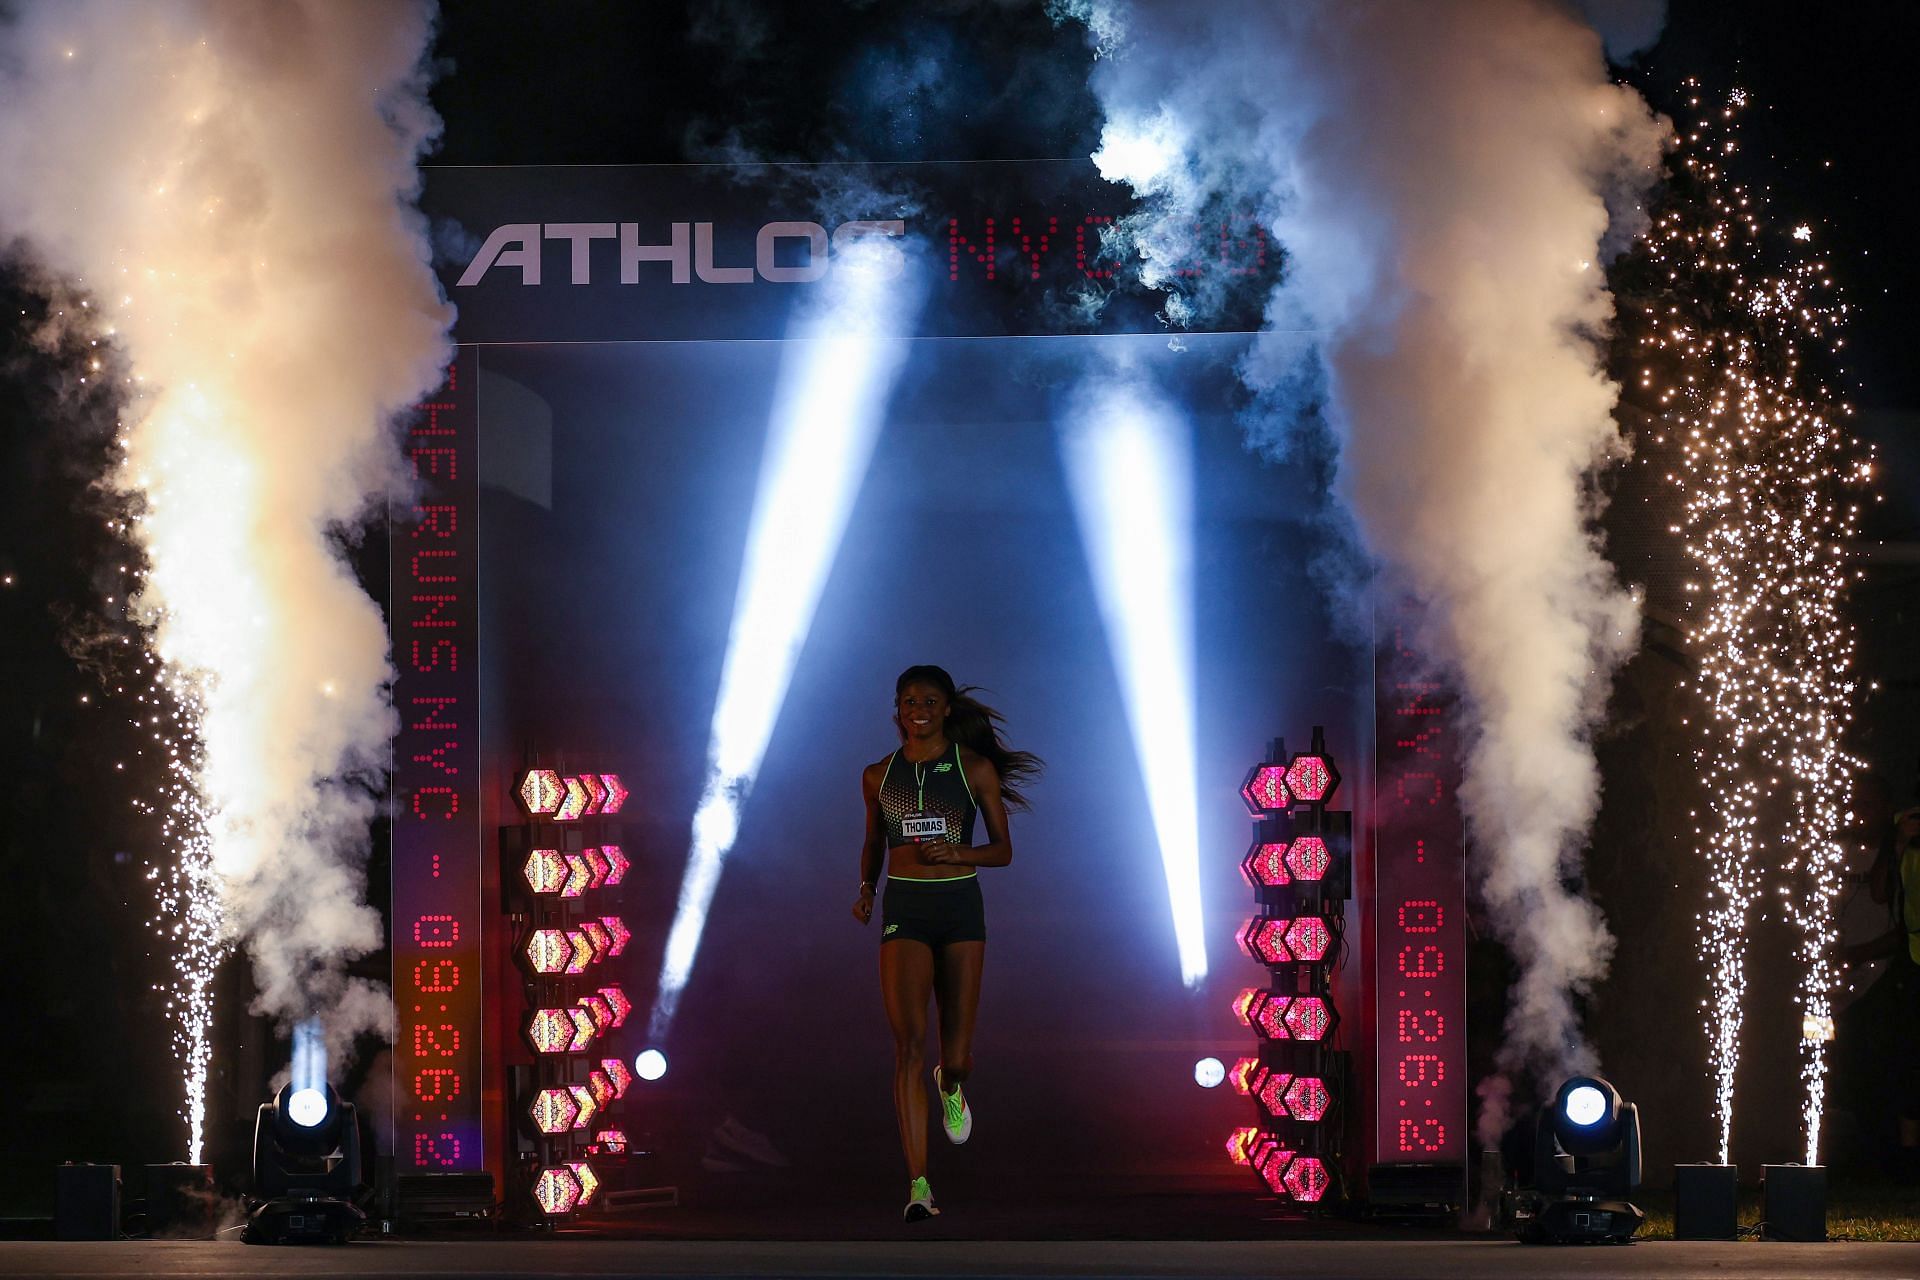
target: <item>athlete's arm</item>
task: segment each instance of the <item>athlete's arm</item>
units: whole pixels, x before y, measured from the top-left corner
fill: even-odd
[[[986,826],[989,842],[978,846],[962,847],[938,842],[925,853],[926,861],[980,867],[997,867],[1009,865],[1014,857],[1005,807],[1002,799],[998,772],[990,761],[977,753],[968,750],[963,753],[963,767],[979,813]]]
[[[853,908],[853,915],[864,924],[871,920],[875,889],[884,861],[885,845],[878,807],[878,794],[883,776],[880,764],[873,764],[863,771],[862,786],[865,809],[865,831],[860,860],[861,881],[859,896]]]

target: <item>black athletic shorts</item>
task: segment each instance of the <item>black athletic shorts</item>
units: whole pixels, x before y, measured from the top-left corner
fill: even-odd
[[[882,898],[882,943],[905,939],[916,940],[936,949],[950,943],[986,940],[983,900],[977,875],[963,877],[927,880],[888,877]]]

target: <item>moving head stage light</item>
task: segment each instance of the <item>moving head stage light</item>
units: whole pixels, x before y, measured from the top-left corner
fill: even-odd
[[[363,1164],[356,1107],[339,1099],[329,1084],[295,1081],[284,1086],[277,1097],[258,1108],[253,1157],[254,1201],[245,1235],[247,1242],[271,1244],[322,1243],[344,1244],[364,1224],[366,1215],[352,1202],[362,1187]]]
[[[1610,1083],[1597,1077],[1574,1077],[1561,1085],[1549,1107],[1540,1114],[1535,1125],[1530,1170],[1518,1170],[1521,1185],[1506,1192],[1505,1218],[1519,1240],[1529,1243],[1629,1243],[1644,1221],[1644,1213],[1628,1199],[1641,1183],[1642,1164],[1638,1107],[1624,1101]]]

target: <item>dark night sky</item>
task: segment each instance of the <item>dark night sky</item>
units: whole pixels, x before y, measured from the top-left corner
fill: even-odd
[[[451,0],[437,47],[445,67],[433,97],[447,124],[435,161],[452,164],[621,163],[714,158],[739,145],[772,159],[967,159],[1086,155],[1097,141],[1098,115],[1084,78],[1088,57],[1078,31],[1055,29],[1035,4],[749,0],[651,4]],[[109,769],[131,739],[120,712],[102,706],[97,652],[76,653],[69,620],[91,616],[115,579],[116,550],[86,498],[112,416],[104,403],[55,412],[7,305],[0,344],[0,571],[14,580],[0,591],[0,830],[11,906],[0,962],[13,979],[17,1042],[37,1037],[40,1048],[0,1059],[0,1090],[32,1151],[0,1173],[0,1207],[41,1194],[45,1165],[59,1158],[172,1159],[174,1078],[144,953],[150,900],[133,853],[153,833],[121,807],[125,781]],[[1920,407],[1920,381],[1905,336],[1920,274],[1907,240],[1918,193],[1912,156],[1914,7],[1890,0],[1825,7],[1783,0],[1723,4],[1675,0],[1664,39],[1625,73],[1663,107],[1686,74],[1753,92],[1747,176],[1772,188],[1778,216],[1824,220],[1859,312],[1853,336],[1862,407],[1890,462],[1889,498],[1872,531],[1885,538],[1920,539],[1920,452],[1894,425]],[[1916,592],[1910,580],[1893,592],[1911,610]],[[58,1050],[67,1043],[86,1049],[77,1063]],[[1886,714],[1912,714],[1912,694]],[[63,973],[55,991],[39,975]],[[10,305],[17,281],[0,283]]]

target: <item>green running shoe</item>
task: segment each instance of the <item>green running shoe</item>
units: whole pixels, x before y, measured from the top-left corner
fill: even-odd
[[[939,1209],[935,1207],[928,1179],[923,1176],[912,1180],[910,1187],[910,1199],[903,1213],[904,1222],[911,1223],[926,1220],[939,1214]]]
[[[934,1077],[943,1112],[943,1127],[950,1141],[955,1145],[964,1144],[970,1136],[973,1125],[970,1107],[964,1095],[963,1087],[957,1084],[949,1094],[942,1085],[941,1068],[935,1067]]]

